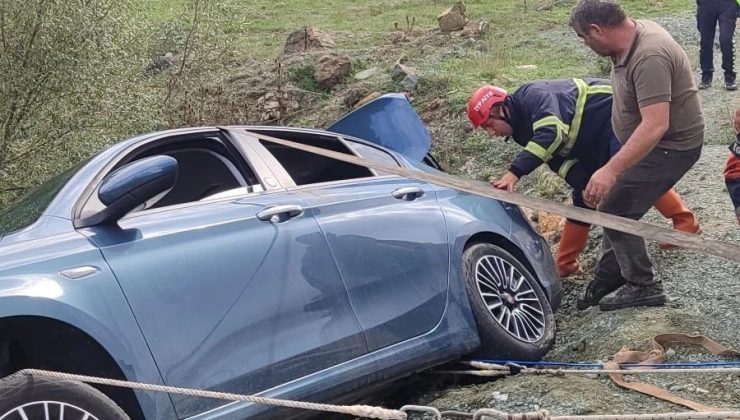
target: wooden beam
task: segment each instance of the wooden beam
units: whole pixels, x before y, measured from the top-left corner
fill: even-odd
[[[388,173],[432,183],[436,185],[491,198],[513,204],[560,215],[564,217],[657,241],[665,242],[682,247],[740,262],[740,245],[716,240],[706,239],[698,235],[678,231],[593,210],[585,209],[543,199],[497,189],[484,182],[460,179],[446,174],[433,174],[370,161],[346,154],[252,132],[247,132],[255,137],[285,146]]]

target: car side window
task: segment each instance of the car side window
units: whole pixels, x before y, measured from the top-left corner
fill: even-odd
[[[240,196],[265,190],[252,169],[236,151],[227,147],[226,140],[217,135],[206,135],[200,134],[167,139],[145,146],[133,152],[117,163],[108,173],[110,173],[127,164],[150,156],[165,155],[175,158],[178,163],[178,174],[176,183],[169,191],[153,198],[135,208],[132,212],[187,203]],[[99,200],[96,194],[92,194],[85,205],[82,216],[91,214],[105,207]]]
[[[261,144],[269,151],[288,173],[296,185],[304,185],[361,178],[372,177],[376,175],[368,168],[344,162],[290,147],[264,140],[260,140]],[[296,142],[350,155],[357,155],[346,144],[335,137],[329,136],[313,136],[300,133],[292,133],[293,138],[283,135],[279,137]]]
[[[178,178],[173,188],[166,194],[160,198],[156,198],[137,210],[162,207],[180,204],[241,195],[264,190],[250,166],[226,146],[227,140],[223,139],[216,135],[170,142],[146,151],[126,160],[130,162],[149,156],[160,154],[170,156],[176,159],[178,163]]]
[[[378,148],[361,143],[349,140],[346,140],[347,144],[362,158],[370,161],[375,162],[389,166],[400,166],[399,164],[393,156],[386,152]],[[389,175],[385,172],[374,170],[379,175]]]

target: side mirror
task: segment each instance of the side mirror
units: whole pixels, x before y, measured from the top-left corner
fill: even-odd
[[[177,160],[169,156],[157,155],[132,162],[109,174],[102,182],[98,192],[98,198],[106,207],[100,211],[80,221],[77,227],[85,227],[116,222],[132,210],[148,200],[171,189],[176,184],[178,169]]]

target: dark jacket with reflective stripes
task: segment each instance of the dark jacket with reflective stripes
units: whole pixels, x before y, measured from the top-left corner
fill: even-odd
[[[523,85],[507,97],[505,108],[507,122],[513,127],[513,139],[525,148],[513,161],[509,170],[519,177],[528,174],[545,162],[572,186],[576,187],[586,183],[592,174],[610,159],[615,144],[619,147],[611,125],[611,113],[612,97],[610,82],[604,79],[569,79],[561,80],[537,81]]]

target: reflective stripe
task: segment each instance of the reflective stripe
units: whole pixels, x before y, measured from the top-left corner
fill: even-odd
[[[537,121],[533,124],[533,131],[535,131],[539,128],[549,125],[555,125],[559,128],[566,132],[569,130],[569,126],[563,122],[556,116],[549,116],[541,119]]]
[[[556,135],[553,142],[546,151],[548,158],[542,160],[546,162],[550,160],[555,153],[561,146],[563,142],[563,137],[567,137],[567,133],[569,129],[568,125],[564,123],[556,116],[548,116],[536,121],[533,125],[533,132],[540,128],[548,126],[555,126]]]
[[[578,92],[573,120],[568,131],[568,140],[560,153],[561,155],[566,156],[572,149],[578,137],[588,96],[592,94],[612,94],[613,92],[611,85],[599,85],[589,86],[584,80],[575,78],[573,80],[576,85]]]
[[[573,79],[576,85],[578,92],[578,96],[576,102],[576,106],[572,123],[568,135],[570,141],[564,148],[563,152],[566,154],[571,150],[578,136],[582,120],[586,102],[588,86],[582,79]]]
[[[570,169],[576,164],[578,160],[576,159],[570,159],[572,160],[567,160],[562,164],[557,173],[561,178],[565,179]]]
[[[590,95],[591,94],[613,94],[612,86],[608,85],[591,85],[593,86],[588,86],[588,91],[586,92]]]
[[[531,153],[542,160],[543,162],[547,162],[552,159],[552,155],[545,149],[538,144],[531,140],[526,146],[524,150],[525,150]]]

